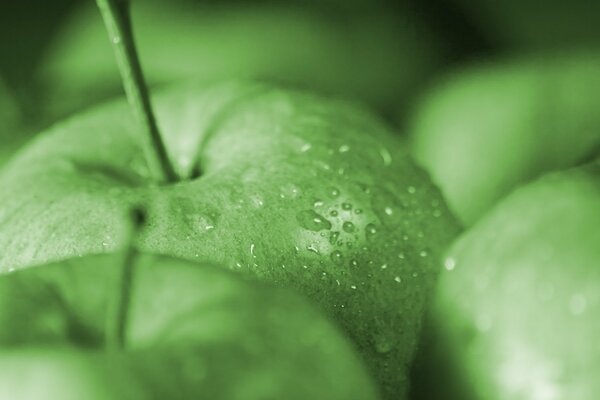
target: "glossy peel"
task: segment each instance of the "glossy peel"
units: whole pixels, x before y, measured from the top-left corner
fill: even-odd
[[[148,225],[139,243],[143,249],[184,258],[210,261],[282,286],[295,288],[313,300],[350,335],[390,398],[399,399],[407,388],[406,368],[413,356],[423,310],[436,278],[442,250],[458,232],[458,226],[424,171],[417,167],[405,151],[405,147],[380,120],[356,105],[303,93],[283,91],[260,85],[233,83],[205,87],[192,85],[156,96],[154,103],[168,150],[181,182],[167,186],[155,186],[148,176],[142,152],[135,141],[137,128],[125,103],[114,103],[67,121],[44,134],[0,175],[0,247],[7,250],[0,255],[0,267],[5,270],[86,254],[113,251],[123,242],[123,213],[133,205],[143,204],[149,212]]]

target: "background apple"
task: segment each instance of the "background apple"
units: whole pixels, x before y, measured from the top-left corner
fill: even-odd
[[[566,57],[549,58],[542,56],[508,62],[474,66],[469,70],[462,69],[439,85],[423,100],[411,124],[412,146],[416,159],[430,171],[434,180],[440,185],[451,207],[466,225],[471,225],[497,201],[517,186],[538,176],[544,172],[576,165],[590,159],[600,148],[600,118],[595,106],[600,100],[600,53],[583,52]]]
[[[454,244],[445,263],[447,269],[442,276],[432,316],[438,354],[429,359],[427,368],[421,366],[422,382],[438,381],[437,390],[447,398],[504,400],[519,399],[594,399],[600,389],[600,383],[596,378],[600,372],[600,348],[597,343],[600,327],[598,316],[600,301],[600,176],[600,164],[596,163],[585,167],[547,175],[535,182],[515,191]],[[437,377],[444,375],[438,360],[446,360],[456,378],[461,378],[462,391],[448,397],[448,388],[439,384]],[[422,398],[436,398],[430,393]]]
[[[89,253],[102,253],[115,249],[121,241],[122,210],[134,204],[144,204],[149,213],[149,223],[141,242],[141,248],[184,258],[208,260],[280,285],[294,287],[319,304],[353,339],[389,398],[399,399],[407,388],[406,368],[413,355],[424,305],[436,278],[441,252],[459,230],[428,176],[411,161],[404,146],[380,120],[356,105],[303,93],[280,90],[257,84],[230,83],[205,87],[191,85],[156,96],[155,105],[165,143],[180,182],[159,187],[150,179],[138,138],[138,127],[124,102],[113,103],[61,124],[38,138],[0,173],[0,248],[0,269],[8,270]]]
[[[432,73],[444,56],[444,50],[435,41],[434,35],[415,13],[398,14],[375,9],[352,15],[330,15],[313,6],[270,4],[206,5],[160,1],[133,2],[132,15],[137,41],[146,76],[151,84],[164,83],[186,78],[198,78],[208,82],[234,78],[259,78],[318,89],[325,92],[358,98],[380,107],[391,106],[414,90],[418,82]],[[92,2],[86,2],[72,16],[57,36],[46,57],[40,64],[38,79],[46,85],[50,98],[46,101],[59,114],[64,114],[97,100],[121,93],[121,85],[113,55],[100,17]]]
[[[223,269],[160,256],[140,255],[135,262],[129,312],[126,325],[125,346],[122,352],[106,351],[105,327],[115,292],[122,257],[118,254],[73,259],[57,264],[31,268],[0,277],[0,319],[0,370],[4,380],[0,394],[37,392],[31,381],[45,384],[46,398],[64,399],[65,393],[85,393],[79,399],[137,399],[196,398],[255,400],[268,398],[313,399],[377,399],[375,388],[350,343],[323,317],[298,296],[280,289],[271,289],[255,282],[247,281]]]

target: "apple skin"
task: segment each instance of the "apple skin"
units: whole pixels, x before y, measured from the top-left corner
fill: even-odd
[[[4,376],[12,370],[28,373],[32,381],[45,380],[60,392],[47,394],[52,398],[65,398],[64,383],[72,379],[75,393],[89,392],[78,399],[194,399],[253,400],[277,398],[304,399],[378,399],[375,386],[351,344],[336,327],[299,296],[283,289],[275,289],[214,266],[147,254],[138,256],[134,269],[134,277],[124,350],[105,351],[105,326],[109,301],[115,294],[116,280],[122,259],[119,254],[107,254],[74,259],[19,271],[0,277],[1,318],[0,335],[0,374],[7,384],[0,386],[0,396],[4,397],[7,390],[31,389],[29,384],[21,385]],[[52,376],[43,376],[45,370],[55,371]]]
[[[431,174],[444,193],[451,208],[466,226],[472,225],[497,201],[516,187],[550,171],[574,166],[591,159],[600,150],[600,118],[595,106],[600,100],[600,76],[596,73],[600,66],[600,53],[580,52],[553,57],[529,57],[492,65],[476,65],[449,76],[423,99],[411,123],[410,131],[414,156]]]
[[[451,398],[501,400],[542,399],[595,399],[600,389],[600,348],[597,343],[600,332],[600,251],[600,163],[584,167],[550,174],[513,192],[451,247],[446,264],[450,269],[442,274],[431,315],[439,352],[435,360],[444,360],[456,370],[456,377],[462,377],[462,392]],[[430,358],[429,380],[441,375],[438,362]],[[448,393],[445,387],[438,387],[440,393]]]
[[[192,78],[210,82],[228,79],[261,79],[315,89],[322,92],[362,99],[377,107],[394,107],[397,101],[405,102],[417,85],[432,74],[444,57],[439,40],[415,13],[391,16],[389,11],[367,12],[351,16],[327,14],[317,7],[268,4],[208,5],[178,4],[171,2],[144,1],[132,3],[133,26],[145,74],[150,84],[161,84]],[[75,11],[58,34],[46,57],[40,64],[37,79],[47,88],[49,112],[59,116],[121,93],[121,83],[110,44],[106,39],[106,32],[95,5],[88,1]]]
[[[425,172],[416,166],[401,143],[382,122],[362,108],[346,102],[249,83],[228,83],[204,87],[191,85],[155,96],[155,106],[168,152],[181,182],[171,185],[157,185],[150,179],[137,138],[137,127],[124,101],[111,104],[70,120],[41,135],[0,173],[0,249],[0,270],[9,270],[71,257],[113,251],[122,243],[123,210],[142,203],[148,211],[148,226],[139,242],[142,249],[182,258],[207,260],[285,287],[293,287],[316,302],[353,339],[388,398],[401,399],[407,387],[406,369],[413,355],[425,303],[434,286],[442,251],[460,229]],[[198,162],[203,176],[188,180]]]

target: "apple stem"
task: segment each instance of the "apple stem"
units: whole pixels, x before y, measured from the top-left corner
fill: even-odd
[[[126,341],[126,334],[135,268],[135,262],[138,255],[138,251],[135,245],[135,240],[144,224],[145,216],[145,211],[141,208],[134,208],[131,213],[131,219],[126,247],[123,252],[119,273],[116,279],[115,296],[110,299],[108,307],[106,330],[106,337],[107,349],[115,351],[121,351],[125,349]]]
[[[146,132],[141,135],[145,156],[152,175],[158,182],[165,183],[175,182],[177,178],[167,154],[166,148],[162,140],[152,108],[147,85],[144,78],[133,37],[130,13],[130,0],[97,0],[97,4],[100,10],[114,50],[126,94],[130,105],[133,109],[137,119]]]

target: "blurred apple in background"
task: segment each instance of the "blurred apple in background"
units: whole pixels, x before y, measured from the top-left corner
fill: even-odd
[[[446,269],[441,277],[430,323],[430,348],[423,351],[417,385],[423,399],[434,398],[478,399],[501,400],[565,400],[570,399],[595,400],[600,390],[600,344],[600,235],[600,164],[596,164],[551,174],[512,192],[453,245],[445,262]],[[454,397],[445,384],[453,384]],[[449,370],[454,376],[444,383]]]
[[[395,13],[375,8],[363,13],[331,15],[313,6],[266,4],[209,5],[158,1],[133,2],[132,12],[133,24],[144,69],[150,83],[157,84],[193,77],[207,82],[229,78],[257,78],[305,87],[332,94],[357,98],[384,109],[409,96],[440,64],[444,51],[426,24],[415,14],[408,11]],[[39,65],[37,77],[50,92],[47,101],[57,115],[63,115],[98,100],[120,93],[121,86],[114,59],[101,19],[93,2],[84,4],[70,17]]]
[[[274,399],[373,400],[377,398],[376,390],[363,364],[349,342],[333,325],[302,298],[290,292],[265,286],[214,266],[160,256],[140,255],[134,261],[132,286],[126,321],[124,348],[113,347],[110,315],[118,294],[120,270],[125,259],[120,253],[72,259],[61,263],[40,266],[0,276],[0,398],[14,400],[198,399],[251,400]]]
[[[589,160],[600,148],[600,114],[597,109],[600,99],[600,53],[577,52],[552,57],[544,56],[472,66],[467,69],[463,68],[443,80],[422,99],[410,124],[413,153],[418,161],[429,171],[444,193],[451,207],[465,225],[471,225],[497,201],[517,186],[538,176],[544,172],[576,165]]]

